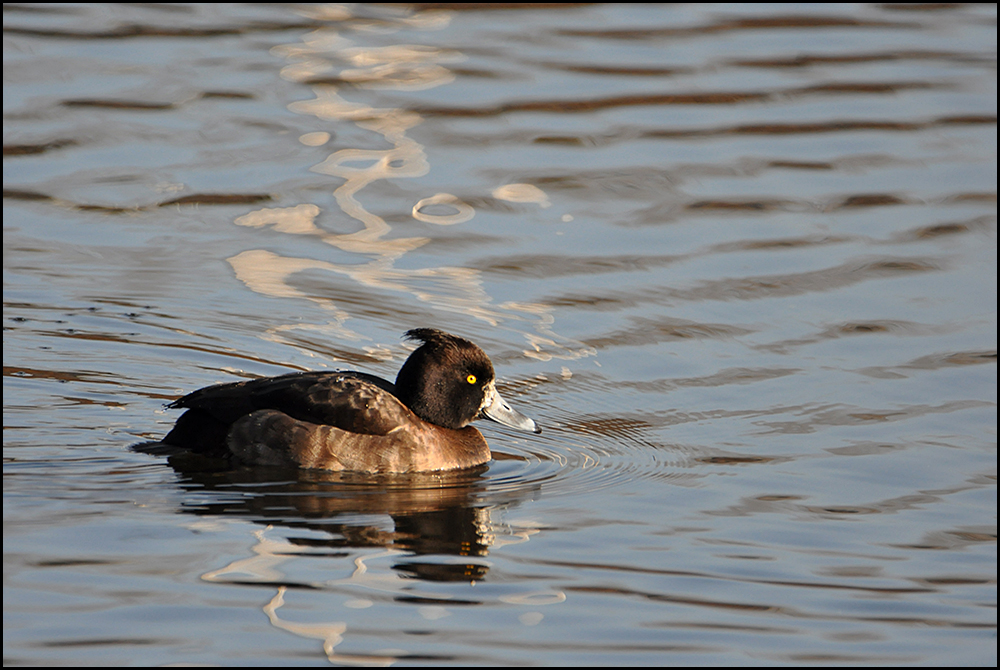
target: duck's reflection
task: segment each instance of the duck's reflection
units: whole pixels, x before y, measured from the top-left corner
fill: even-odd
[[[491,488],[487,465],[458,471],[396,475],[380,475],[256,467],[233,467],[230,463],[193,454],[174,454],[167,461],[182,478],[181,484],[191,495],[181,506],[185,513],[214,517],[239,516],[267,526],[314,531],[300,534],[286,533],[280,551],[255,551],[258,556],[271,555],[289,558],[296,555],[346,557],[354,554],[351,549],[380,548],[392,551],[402,557],[392,567],[400,576],[433,581],[482,581],[488,575],[488,562],[443,560],[439,557],[485,557],[498,538],[492,513],[536,497],[537,485],[503,491]],[[243,570],[253,582],[284,582],[262,564],[252,571]],[[421,561],[410,557],[436,556],[435,560]]]
[[[452,607],[537,599],[537,593],[513,593],[501,586],[502,596],[471,588],[489,577],[490,561],[486,558],[491,548],[524,541],[540,530],[532,525],[514,528],[498,522],[494,515],[538,495],[539,485],[510,486],[500,475],[488,476],[489,466],[437,473],[378,475],[264,467],[235,467],[230,462],[184,451],[167,457],[187,494],[180,511],[203,518],[191,526],[219,529],[219,519],[240,517],[259,525],[251,532],[254,540],[245,554],[201,575],[204,582],[274,588],[274,596],[261,608],[274,627],[302,637],[322,641],[324,653],[331,662],[354,665],[385,666],[395,663],[404,652],[342,653],[336,649],[365,616],[359,610],[383,611],[384,607],[402,603],[414,606],[421,619],[431,620],[452,614]],[[328,617],[304,623],[281,613],[292,594],[297,602],[329,610]],[[545,593],[548,600],[532,605],[562,603],[566,596],[560,592]]]

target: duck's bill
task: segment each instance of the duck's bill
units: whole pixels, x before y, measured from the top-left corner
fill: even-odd
[[[486,397],[480,415],[484,417],[513,428],[541,434],[541,430],[534,421],[513,409],[503,399],[496,390],[495,386],[491,383],[487,389]]]

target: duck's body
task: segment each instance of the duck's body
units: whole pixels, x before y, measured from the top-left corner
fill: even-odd
[[[233,456],[243,462],[259,465],[295,465],[305,468],[370,472],[419,472],[472,467],[490,461],[491,455],[485,438],[468,423],[482,415],[515,428],[540,432],[533,421],[509,408],[496,392],[493,366],[484,352],[471,342],[435,329],[409,330],[406,337],[424,342],[402,366],[395,384],[361,372],[306,372],[207,387],[182,397],[168,407],[188,409],[162,442],[201,452]]]

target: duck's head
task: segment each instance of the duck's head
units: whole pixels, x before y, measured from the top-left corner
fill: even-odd
[[[411,354],[398,373],[395,384],[397,397],[420,418],[431,423],[451,429],[463,428],[476,418],[484,417],[514,428],[539,433],[540,429],[533,420],[512,409],[496,391],[494,367],[485,352],[472,342],[436,329],[420,328],[405,332],[406,339],[422,342],[421,346]]]

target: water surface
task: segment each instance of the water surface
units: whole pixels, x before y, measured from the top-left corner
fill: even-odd
[[[5,664],[533,664],[996,664],[996,5],[600,5],[547,7],[96,5],[4,7],[4,653]],[[476,340],[495,361],[505,398],[545,427],[540,437],[482,425],[497,458],[481,471],[389,478],[251,469],[136,453],[129,446],[164,435],[177,417],[163,403],[206,384],[307,369],[362,369],[392,378],[410,349],[401,332],[427,325]]]

